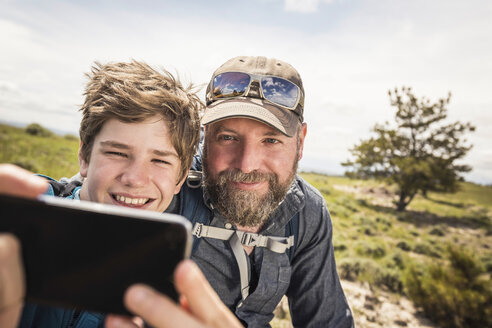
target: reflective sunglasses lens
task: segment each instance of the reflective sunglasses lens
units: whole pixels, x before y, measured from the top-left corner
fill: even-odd
[[[227,72],[218,75],[214,78],[213,83],[213,96],[216,98],[222,98],[229,97],[242,96],[248,88],[250,81],[250,77],[248,74],[237,72]]]
[[[264,97],[271,102],[293,109],[296,104],[299,93],[298,87],[293,83],[285,79],[276,77],[263,77],[261,80],[261,84],[263,92]]]

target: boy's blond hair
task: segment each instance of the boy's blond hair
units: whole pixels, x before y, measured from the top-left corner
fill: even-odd
[[[186,176],[198,146],[200,121],[199,112],[203,107],[192,84],[185,89],[179,80],[166,70],[160,72],[141,62],[133,61],[129,63],[110,63],[103,65],[97,62],[95,64],[87,75],[90,79],[85,90],[85,101],[81,109],[83,115],[80,127],[80,138],[82,143],[80,152],[83,159],[89,163],[94,140],[105,122],[113,118],[126,123],[134,123],[141,122],[156,115],[162,116],[169,127],[171,141],[181,161],[179,181]]]

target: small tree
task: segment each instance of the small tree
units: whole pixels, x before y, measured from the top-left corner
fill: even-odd
[[[396,88],[388,92],[391,105],[396,107],[395,122],[397,127],[393,127],[387,122],[383,125],[377,123],[373,129],[375,136],[361,142],[349,150],[355,159],[341,164],[352,168],[344,174],[350,177],[380,179],[398,186],[398,192],[397,210],[403,211],[419,191],[425,195],[428,191],[455,192],[458,188],[458,181],[463,180],[459,173],[471,171],[471,166],[455,164],[457,160],[463,158],[472,146],[467,144],[463,136],[468,131],[474,131],[474,127],[469,123],[456,122],[445,125],[440,122],[447,117],[447,106],[450,101],[451,94],[446,98],[442,98],[433,104],[427,98],[417,99],[410,88],[402,87],[400,91]]]
[[[45,137],[49,137],[53,136],[53,133],[49,130],[41,126],[40,124],[36,123],[31,123],[25,128],[25,132],[31,135],[36,136]]]

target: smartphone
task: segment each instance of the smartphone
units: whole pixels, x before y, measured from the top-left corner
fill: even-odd
[[[45,196],[35,199],[20,198],[0,194],[0,231],[13,233],[20,239],[26,278],[26,300],[33,303],[81,309],[104,313],[129,314],[123,304],[123,296],[126,289],[133,283],[144,283],[175,300],[179,299],[173,284],[173,273],[176,266],[181,260],[189,257],[191,246],[191,224],[183,217],[176,215],[121,207],[110,205]]]

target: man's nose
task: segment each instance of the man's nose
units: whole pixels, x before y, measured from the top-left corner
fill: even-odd
[[[146,163],[142,162],[144,161],[133,160],[125,169],[121,177],[121,181],[124,185],[134,187],[139,187],[144,186],[150,181],[149,170]]]
[[[256,147],[248,143],[244,143],[237,153],[236,152],[236,157],[235,161],[236,163],[236,167],[240,169],[244,173],[249,173],[253,171],[261,168],[262,159],[263,153]]]

